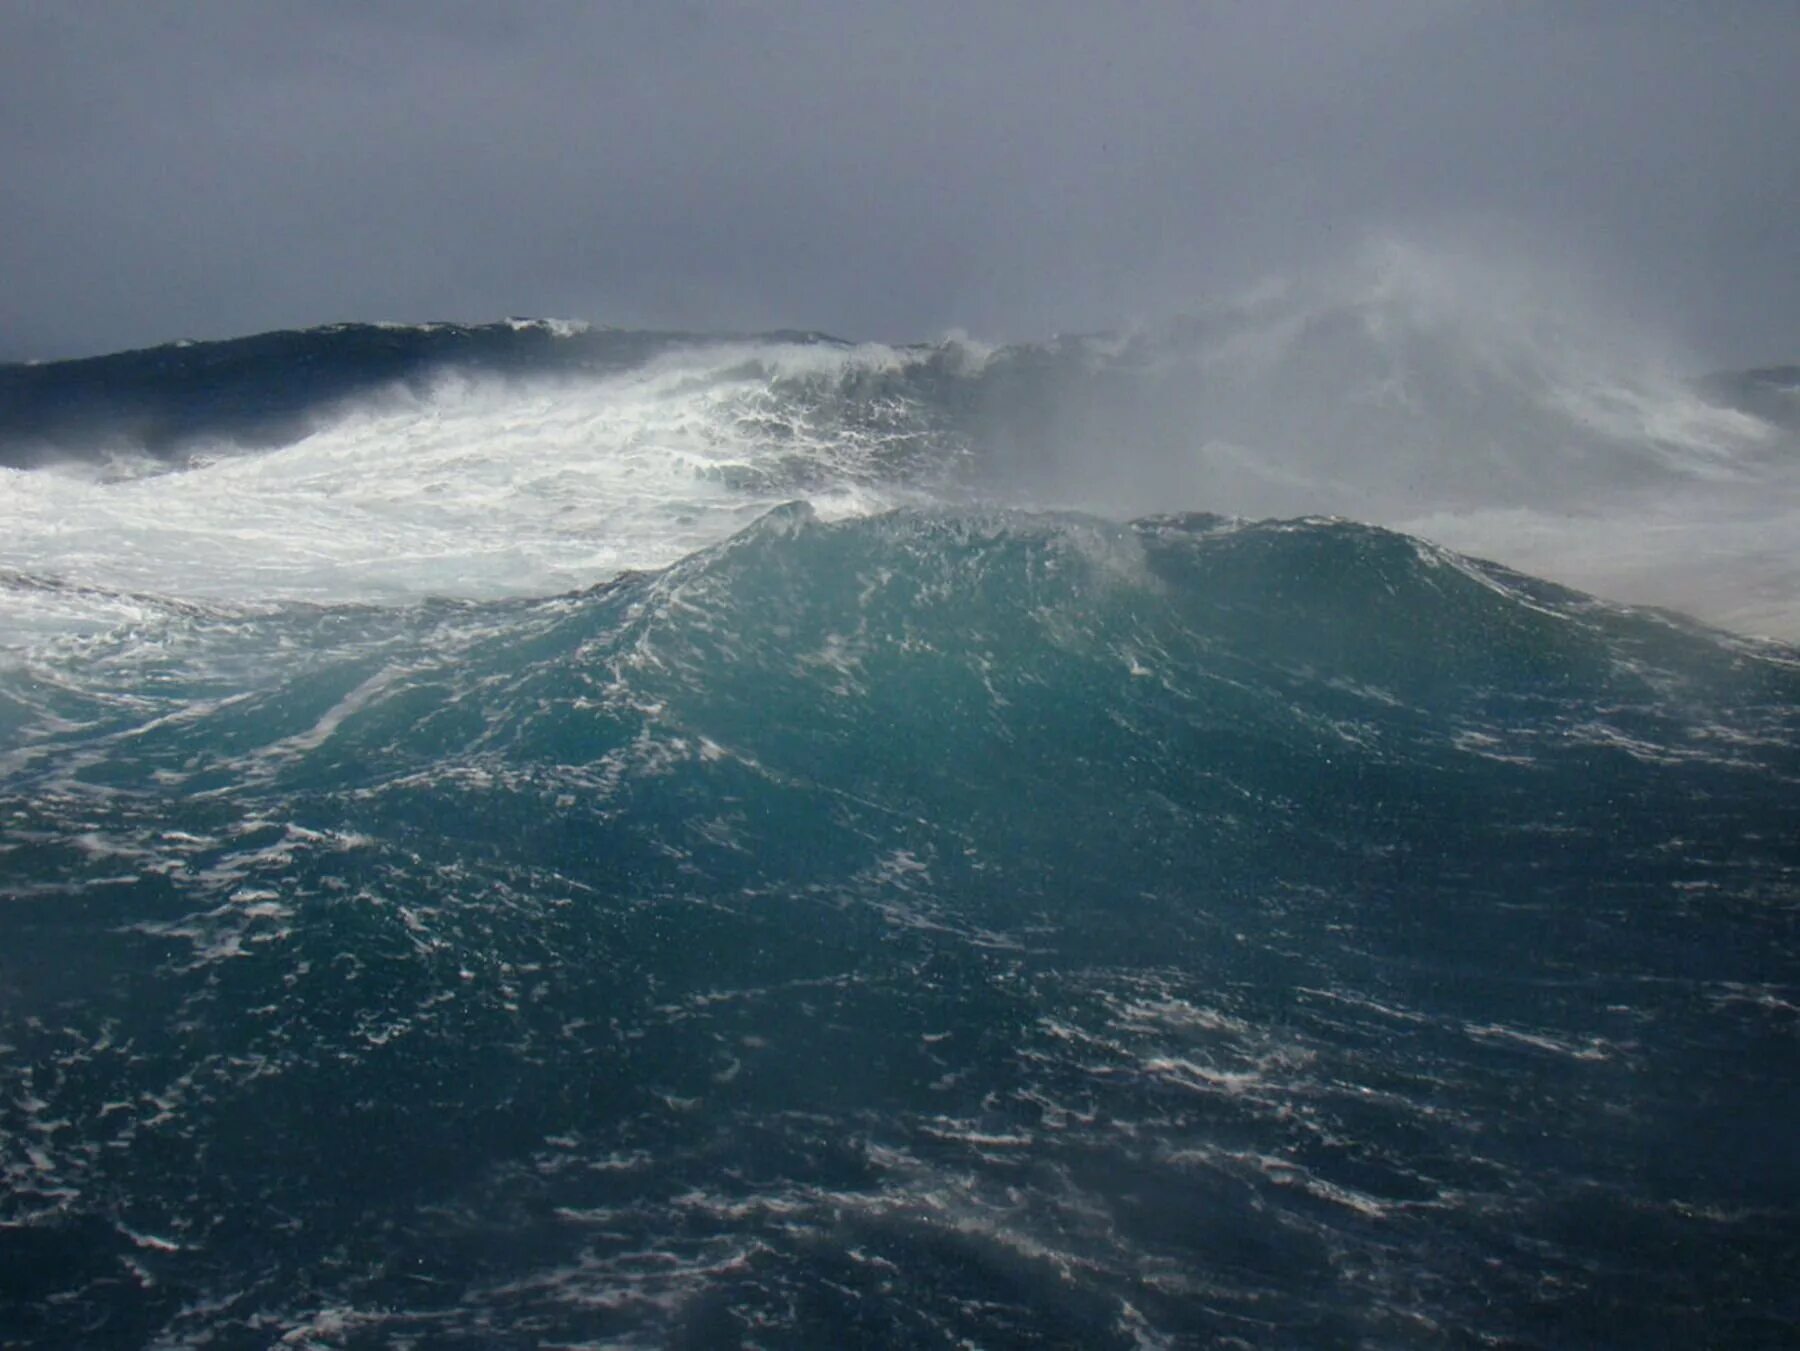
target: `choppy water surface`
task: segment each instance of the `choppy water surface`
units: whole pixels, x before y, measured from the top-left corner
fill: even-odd
[[[1790,648],[1594,598],[1370,524],[1162,513],[1124,522],[1039,509],[1085,462],[1019,410],[1042,353],[883,352],[796,338],[642,353],[523,392],[467,375],[199,452],[139,438],[139,459],[22,460],[7,480],[0,764],[0,1341],[27,1346],[1778,1345],[1800,1334],[1800,1157],[1791,1146],[1800,1082],[1800,660]],[[1670,473],[1713,492],[1781,468],[1779,424],[1706,404],[1712,458],[1669,433],[1603,491],[1647,495]],[[1466,464],[1425,484],[1407,510],[1541,512],[1520,487],[1477,502]],[[1143,471],[1170,498],[1181,475]]]

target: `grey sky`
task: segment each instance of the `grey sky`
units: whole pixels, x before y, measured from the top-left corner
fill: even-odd
[[[1488,233],[1592,273],[1629,313],[1671,325],[1709,362],[1800,360],[1800,4],[1742,3],[997,4],[650,4],[136,3],[0,0],[0,356],[53,356],[350,318],[487,318],[537,312],[648,326],[825,328],[852,337],[922,338],[958,325],[984,337],[1028,337],[1169,313],[1273,271],[1293,272],[1338,257],[1369,231]]]

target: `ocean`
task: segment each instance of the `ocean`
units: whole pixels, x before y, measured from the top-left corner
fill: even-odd
[[[7,1347],[803,1347],[1778,1346],[1800,1332],[1800,371],[1774,369],[1701,379],[1552,326],[1393,287],[1333,304],[1282,293],[1157,329],[1014,345],[845,343],[821,334],[653,334],[551,322],[338,326],[0,369],[0,1340]]]

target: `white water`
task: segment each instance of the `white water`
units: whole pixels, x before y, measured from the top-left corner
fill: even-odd
[[[736,531],[776,504],[804,496],[825,516],[877,511],[912,500],[908,490],[877,485],[870,467],[880,441],[817,424],[816,410],[792,395],[794,382],[831,387],[844,372],[908,359],[884,347],[733,346],[696,349],[607,380],[512,382],[446,379],[423,398],[395,392],[346,411],[332,425],[284,449],[196,458],[192,467],[166,473],[150,462],[121,469],[0,470],[0,568],[97,589],[212,601],[402,602],[429,596],[476,598],[550,594],[591,584],[628,569],[658,568]],[[15,600],[49,621],[85,613],[105,623],[122,603],[117,597],[38,593]],[[794,464],[818,470],[796,486]]]
[[[1164,340],[1155,376],[1164,416],[1152,429],[1132,428],[1130,409],[1060,409],[1073,450],[1017,459],[979,490],[1015,503],[1080,507],[1119,514],[1188,509],[1260,514],[1336,513],[1390,526],[1622,601],[1670,606],[1741,631],[1800,640],[1800,448],[1777,428],[1699,400],[1668,358],[1543,295],[1514,273],[1389,248],[1308,284],[1273,286],[1212,314],[1198,335]],[[518,382],[446,380],[423,397],[393,393],[344,409],[318,433],[278,451],[225,454],[177,471],[0,470],[0,569],[63,585],[0,589],[0,652],[29,649],[45,638],[142,622],[145,596],[244,606],[286,601],[401,603],[429,596],[476,598],[550,594],[592,584],[628,569],[657,568],[729,535],[774,505],[803,496],[827,517],[873,512],[968,490],[958,447],[946,440],[931,470],[898,484],[881,474],[883,450],[926,427],[930,412],[893,399],[849,425],[833,409],[843,379],[925,360],[918,349],[765,343],[697,346],[617,377]],[[966,366],[977,370],[991,355],[963,343]]]

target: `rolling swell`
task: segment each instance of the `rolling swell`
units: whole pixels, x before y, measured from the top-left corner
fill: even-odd
[[[27,1341],[525,1345],[545,1341],[1080,1344],[1780,1341],[1796,1327],[1788,1282],[1800,1188],[1791,1153],[1800,674],[1791,651],[1616,607],[1388,532],[1340,521],[1137,520],[933,510],[829,522],[796,505],[670,567],[548,600],[179,611],[0,675],[6,705],[0,1056],[0,1316]]]

